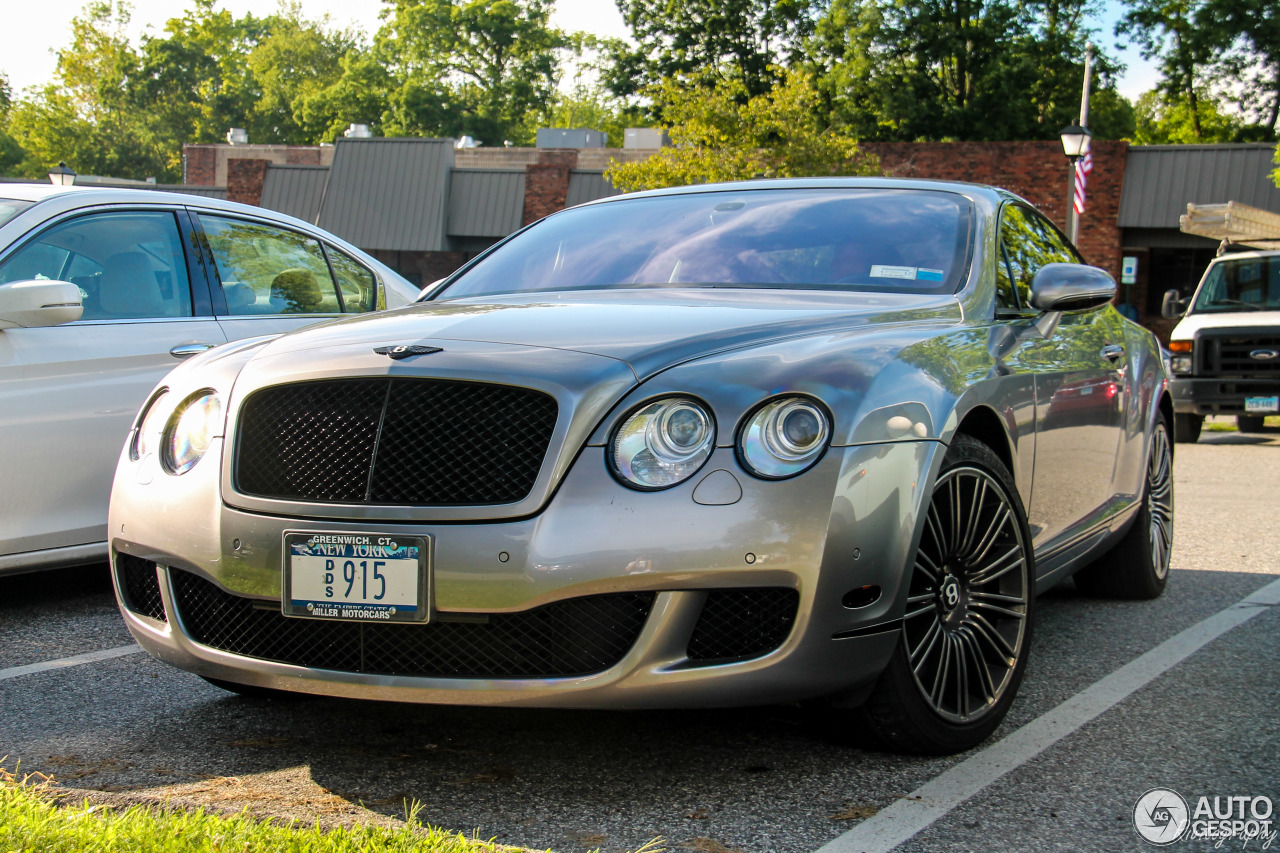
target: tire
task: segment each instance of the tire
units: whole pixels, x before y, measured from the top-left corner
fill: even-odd
[[[208,677],[200,676],[206,682],[221,689],[243,697],[258,700],[298,701],[305,698],[304,694],[245,684]]]
[[[1204,419],[1203,415],[1177,413],[1174,417],[1174,440],[1179,443],[1196,443],[1201,433]]]
[[[1172,474],[1173,455],[1165,423],[1161,419],[1152,435],[1148,459],[1147,476],[1140,508],[1125,535],[1114,548],[1097,561],[1078,572],[1075,577],[1077,588],[1090,596],[1132,600],[1149,600],[1160,596],[1167,584],[1173,540],[1174,496]]]
[[[1237,415],[1236,420],[1237,428],[1240,433],[1260,433],[1264,431],[1265,416],[1257,415]]]
[[[960,434],[948,450],[932,494],[911,573],[901,639],[864,705],[853,712],[860,739],[891,750],[916,754],[952,754],[977,746],[996,729],[1012,703],[1024,674],[1031,637],[1034,597],[1034,555],[1025,514],[1011,475],[997,455],[983,443]]]

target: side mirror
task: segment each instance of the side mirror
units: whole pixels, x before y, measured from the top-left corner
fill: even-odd
[[[445,278],[440,278],[423,287],[414,301],[417,302],[422,302],[440,286],[444,282]]]
[[[1171,289],[1166,291],[1163,296],[1161,312],[1162,316],[1167,319],[1176,319],[1182,316],[1185,312],[1186,306],[1181,297],[1179,291]]]
[[[80,290],[75,284],[54,280],[25,280],[0,285],[0,329],[15,327],[41,327],[54,326],[80,319],[83,309]]]
[[[1051,263],[1045,265],[1034,275],[1031,286],[1031,306],[1045,312],[1078,312],[1100,308],[1113,300],[1116,294],[1116,284],[1110,274],[1098,268],[1081,264],[1065,263]]]

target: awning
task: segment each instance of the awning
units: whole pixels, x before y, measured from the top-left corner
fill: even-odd
[[[1187,213],[1180,217],[1180,230],[1186,233],[1257,249],[1280,249],[1280,214],[1233,202],[1198,205],[1188,202]]]

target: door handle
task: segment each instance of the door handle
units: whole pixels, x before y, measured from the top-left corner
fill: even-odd
[[[172,347],[169,353],[174,357],[180,359],[185,359],[201,353],[213,348],[215,344],[203,343],[191,343],[189,344],[182,344]]]
[[[1109,361],[1115,362],[1121,359],[1125,353],[1125,348],[1120,345],[1108,345],[1103,347],[1100,354]]]

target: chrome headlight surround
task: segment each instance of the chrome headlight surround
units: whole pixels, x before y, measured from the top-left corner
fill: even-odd
[[[138,461],[157,451],[161,445],[161,439],[169,413],[168,406],[164,405],[169,395],[169,389],[165,387],[160,389],[152,395],[142,409],[131,433],[129,441],[129,456],[132,461]]]
[[[162,435],[160,450],[163,467],[171,474],[180,475],[192,469],[206,453],[213,437],[221,432],[223,414],[222,403],[216,391],[208,387],[188,395],[169,417]]]
[[[631,488],[644,491],[655,491],[675,486],[694,476],[709,459],[715,446],[716,424],[708,406],[688,396],[669,396],[644,403],[630,411],[622,420],[609,445],[609,468],[619,481]]]
[[[752,475],[769,480],[787,479],[805,472],[819,461],[829,447],[832,436],[832,419],[825,405],[813,398],[801,395],[786,395],[766,401],[745,417],[738,432],[737,450],[740,463]]]

